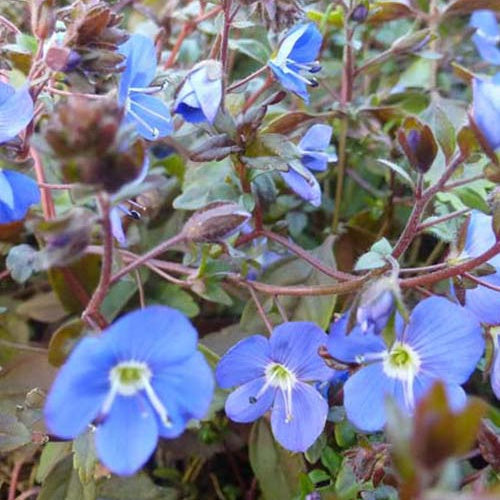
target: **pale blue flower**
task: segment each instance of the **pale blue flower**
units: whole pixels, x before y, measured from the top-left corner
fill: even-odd
[[[231,420],[244,423],[254,421],[271,409],[271,426],[274,437],[285,448],[292,451],[306,451],[313,443],[322,431],[326,421],[328,406],[324,398],[310,383],[328,381],[334,373],[324,362],[318,354],[318,348],[326,343],[328,336],[316,325],[309,322],[288,322],[274,328],[270,339],[258,334],[241,340],[222,357],[216,369],[216,380],[222,388],[240,386],[229,395],[225,406],[226,414]]]
[[[382,337],[374,334],[364,334],[358,326],[346,335],[347,318],[343,318],[332,325],[327,349],[334,358],[344,362],[362,364],[361,368],[349,378],[344,387],[344,404],[348,419],[359,429],[369,432],[381,430],[386,422],[385,398],[390,395],[406,414],[412,414],[418,401],[426,394],[436,380],[444,383],[451,408],[456,411],[465,405],[466,395],[460,385],[467,381],[484,351],[484,341],[480,324],[474,315],[465,309],[443,298],[433,297],[422,301],[413,310],[408,325],[404,325],[400,316],[396,322],[396,340],[388,347]]]
[[[40,192],[37,183],[29,177],[23,174],[10,170],[6,170],[0,169],[0,224],[15,222],[24,218],[30,206],[39,203],[40,199]]]
[[[269,60],[268,64],[275,76],[284,88],[296,94],[300,97],[307,103],[309,102],[309,96],[307,90],[307,86],[317,86],[316,80],[310,75],[319,71],[321,67],[316,59],[317,59],[322,43],[322,36],[315,24],[311,22],[299,24],[291,28],[282,41],[275,56]]]
[[[183,432],[189,419],[201,419],[207,411],[212,398],[214,383],[211,371],[204,357],[197,349],[197,332],[187,318],[177,310],[162,306],[151,306],[126,314],[109,327],[98,337],[87,336],[79,342],[58,374],[48,396],[44,410],[47,427],[52,434],[64,439],[72,439],[86,430],[91,423],[96,424],[95,441],[98,457],[111,471],[121,475],[132,475],[148,460],[156,446],[158,437],[175,438]]]
[[[315,124],[309,128],[299,143],[298,148],[301,155],[301,163],[305,168],[298,171],[291,164],[288,172],[279,171],[280,175],[290,188],[300,197],[314,206],[319,206],[321,203],[321,187],[311,171],[321,172],[326,170],[328,162],[336,161],[337,156],[326,151],[329,146],[332,134],[332,127],[322,124]]]
[[[149,38],[139,34],[134,34],[126,42],[119,46],[118,52],[126,57],[125,68],[121,76],[118,94],[118,102],[126,108],[125,121],[134,124],[139,135],[147,139],[152,140],[169,135],[172,131],[173,127],[168,107],[158,98],[151,95],[160,91],[162,87],[149,87],[155,76],[157,67],[156,58],[156,53],[153,41]]]
[[[179,114],[187,121],[191,123],[197,123],[206,121],[212,124],[215,119],[221,103],[222,97],[222,67],[219,61],[211,60],[207,60],[199,63],[189,72],[179,90],[174,105],[175,112]]]

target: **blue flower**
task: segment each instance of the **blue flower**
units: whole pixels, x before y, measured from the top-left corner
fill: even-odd
[[[197,123],[207,121],[212,124],[216,117],[222,98],[222,68],[219,61],[211,60],[207,60],[199,63],[190,71],[180,88],[177,95],[174,105],[175,112],[181,115],[187,121],[191,123]]]
[[[33,117],[34,109],[33,102],[29,92],[29,88],[25,86],[17,90],[10,85],[0,81],[0,144],[12,139],[24,129],[29,124]]]
[[[151,306],[125,315],[108,328],[98,337],[85,337],[76,347],[59,373],[48,396],[44,412],[46,423],[51,433],[64,439],[72,439],[84,432],[91,422],[96,423],[95,440],[97,453],[104,465],[117,474],[128,475],[135,473],[148,459],[154,450],[159,436],[173,439],[183,432],[189,419],[204,417],[213,395],[214,383],[211,371],[202,354],[197,351],[197,332],[186,317],[176,310],[162,306]]]
[[[318,29],[314,23],[304,23],[296,25],[287,33],[278,49],[277,54],[269,60],[268,64],[275,76],[284,88],[296,94],[300,97],[307,103],[309,102],[309,96],[307,90],[307,86],[317,86],[316,80],[308,75],[304,77],[304,73],[315,73],[319,71],[321,67],[316,59],[318,56],[322,43],[322,36]]]
[[[451,408],[457,410],[465,404],[466,394],[460,386],[469,378],[484,350],[484,341],[480,325],[474,315],[463,308],[443,298],[433,297],[419,303],[412,312],[408,326],[404,326],[400,316],[397,321],[395,342],[388,347],[381,336],[364,334],[358,326],[346,336],[347,318],[343,318],[332,325],[328,346],[331,355],[340,361],[363,363],[362,367],[344,385],[344,404],[348,419],[361,430],[370,432],[382,429],[386,421],[385,398],[390,395],[405,413],[412,414],[416,404],[427,392],[435,381],[440,380],[445,384]]]
[[[489,10],[476,10],[471,16],[470,25],[476,29],[472,39],[480,55],[483,60],[492,64],[500,65],[500,50],[498,47],[500,40],[500,29],[494,12]]]
[[[371,333],[378,334],[382,332],[394,310],[394,293],[391,288],[391,280],[386,277],[376,281],[366,288],[366,289],[361,295],[359,305],[356,311],[356,319],[361,329],[365,333]]]
[[[226,414],[231,420],[244,423],[256,420],[271,408],[271,425],[274,437],[285,448],[292,451],[304,451],[308,449],[323,430],[328,410],[327,403],[320,393],[307,382],[329,381],[334,372],[328,368],[318,354],[318,348],[326,343],[328,337],[318,326],[309,322],[289,322],[276,327],[269,339],[260,335],[256,335],[243,339],[230,349],[219,362],[216,371],[217,382],[222,388],[239,387],[229,395],[225,406]]]
[[[30,206],[39,203],[40,199],[40,192],[37,183],[29,177],[20,173],[10,170],[4,170],[0,169],[0,224],[15,222],[24,218]]]
[[[154,45],[151,39],[142,35],[134,34],[126,42],[119,46],[118,52],[126,57],[125,67],[120,80],[118,95],[118,102],[126,108],[125,121],[134,124],[139,135],[147,139],[152,140],[169,135],[173,129],[169,109],[160,99],[150,95],[159,91],[161,87],[149,87],[156,74],[156,53]]]
[[[493,151],[497,150],[500,146],[500,128],[498,124],[500,120],[500,71],[489,81],[477,78],[473,79],[473,113],[475,123]]]
[[[336,155],[328,154],[326,151],[330,143],[332,132],[332,127],[321,124],[317,124],[310,127],[298,145],[299,150],[301,154],[301,163],[305,168],[298,171],[292,164],[287,172],[280,171],[280,175],[287,184],[298,196],[316,206],[321,205],[321,187],[311,171],[316,171],[320,172],[326,170],[328,162],[336,161]]]

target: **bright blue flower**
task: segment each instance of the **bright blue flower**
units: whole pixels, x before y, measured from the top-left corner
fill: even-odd
[[[315,124],[309,128],[299,143],[298,148],[301,154],[301,162],[304,167],[300,172],[296,170],[291,165],[289,170],[285,172],[280,171],[280,175],[287,184],[298,196],[316,206],[321,205],[321,187],[311,171],[325,171],[327,167],[328,162],[336,161],[336,155],[327,153],[326,151],[330,143],[332,132],[332,127],[321,124]]]
[[[189,419],[201,419],[205,414],[212,398],[214,383],[211,371],[203,356],[197,349],[197,332],[187,318],[176,310],[162,306],[152,306],[129,313],[122,317],[109,327],[98,337],[86,337],[81,340],[59,372],[48,396],[44,412],[46,423],[51,433],[64,439],[72,439],[85,431],[92,421],[97,427],[95,433],[96,450],[101,461],[112,471],[121,475],[132,475],[146,462],[154,450],[159,436],[173,439],[183,432]]]
[[[239,387],[229,395],[225,406],[226,414],[231,420],[244,423],[256,420],[271,408],[271,425],[274,437],[285,448],[292,451],[304,451],[309,448],[323,430],[329,406],[319,392],[307,383],[326,381],[332,377],[333,371],[325,365],[318,353],[318,348],[326,343],[328,336],[316,325],[309,322],[289,322],[276,327],[269,339],[260,335],[256,335],[243,339],[230,349],[219,362],[216,371],[217,382],[222,388]]]
[[[451,409],[458,410],[465,404],[466,394],[460,386],[469,378],[484,350],[484,341],[480,324],[471,312],[443,298],[433,297],[419,303],[412,312],[408,326],[404,326],[401,317],[397,319],[396,339],[392,346],[387,346],[381,336],[363,333],[359,326],[346,335],[347,319],[341,319],[333,324],[330,333],[328,348],[331,355],[340,361],[361,363],[365,365],[349,378],[344,387],[344,404],[348,419],[361,430],[370,432],[382,429],[386,421],[385,398],[390,395],[405,413],[412,414],[416,404],[427,392],[435,381],[440,380],[445,384]]]
[[[174,105],[175,112],[181,115],[187,121],[191,123],[197,123],[207,121],[212,124],[216,117],[222,98],[222,67],[219,61],[211,60],[207,60],[199,63],[190,71],[180,88],[177,95]]]
[[[38,186],[34,180],[27,176],[11,170],[4,170],[0,169],[0,224],[8,223],[18,221],[24,218],[30,206],[39,203],[40,199],[40,192]]]
[[[119,46],[118,52],[126,57],[125,67],[120,80],[118,96],[118,102],[126,108],[125,121],[134,124],[138,133],[146,139],[152,140],[169,135],[173,129],[169,109],[160,99],[151,95],[160,91],[161,87],[149,87],[156,74],[156,53],[154,45],[151,39],[142,35],[134,34],[126,42]]]
[[[309,96],[307,90],[307,86],[317,86],[316,80],[310,76],[305,76],[304,74],[318,72],[321,68],[317,60],[318,55],[322,44],[322,36],[318,29],[314,23],[302,23],[294,26],[285,36],[279,47],[276,55],[269,60],[268,64],[275,76],[284,88],[296,94],[300,97],[307,103],[309,102]]]
[[[489,10],[476,10],[471,16],[470,25],[476,29],[472,39],[480,55],[483,60],[492,64],[500,65],[500,49],[497,47],[500,42],[500,29],[494,12]]]
[[[33,102],[29,92],[29,88],[26,86],[16,90],[10,85],[0,81],[0,144],[12,139],[24,129],[29,124],[33,117],[34,109]]]
[[[500,121],[500,71],[489,81],[477,78],[473,79],[473,110],[474,120],[477,126],[493,151],[497,150],[500,146],[500,127],[497,126]]]

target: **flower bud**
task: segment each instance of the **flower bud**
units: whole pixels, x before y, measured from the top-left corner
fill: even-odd
[[[361,3],[355,7],[351,14],[350,19],[353,21],[357,23],[363,23],[366,19],[368,15],[369,11],[369,5],[365,2]]]
[[[76,68],[80,62],[81,58],[78,53],[71,49],[64,47],[52,46],[47,51],[45,59],[46,64],[54,71],[69,72]]]
[[[407,117],[404,121],[397,133],[397,137],[398,141],[405,153],[411,166],[417,171],[421,173],[426,173],[432,165],[436,157],[438,150],[437,143],[429,126],[422,123],[414,117]]]
[[[31,0],[31,25],[32,33],[40,40],[44,40],[50,37],[54,31],[56,16],[55,18],[54,0]]]
[[[186,223],[183,229],[183,233],[187,240],[194,242],[217,242],[229,236],[238,230],[251,217],[250,213],[242,209],[238,204],[231,202],[214,202],[196,212]]]
[[[373,333],[378,334],[384,329],[394,309],[394,293],[392,289],[392,281],[387,278],[382,278],[369,285],[362,293],[359,301],[359,305],[356,311],[356,319],[361,328],[364,333]]]

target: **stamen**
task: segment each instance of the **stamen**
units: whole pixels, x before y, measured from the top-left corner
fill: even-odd
[[[129,107],[127,107],[127,110],[133,118],[146,128],[153,136],[153,138],[157,138],[159,135],[159,131],[156,127],[152,127],[135,112]]]
[[[145,94],[155,94],[163,90],[164,86],[165,85],[154,85],[156,86],[144,87],[130,87],[129,89],[129,93],[131,92],[135,92]]]
[[[146,393],[151,404],[157,413],[164,426],[168,428],[172,427],[172,423],[169,418],[167,410],[163,404],[158,397],[156,393],[148,380],[144,380],[144,389]]]
[[[168,123],[169,123],[169,119],[162,115],[146,107],[131,99],[131,103],[144,111],[152,116],[153,116]]]

